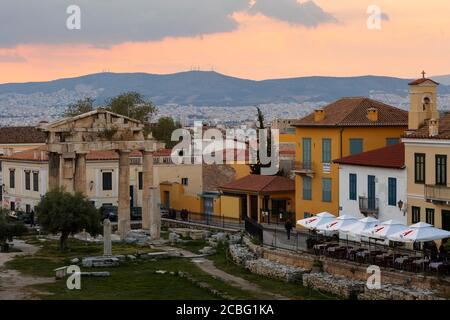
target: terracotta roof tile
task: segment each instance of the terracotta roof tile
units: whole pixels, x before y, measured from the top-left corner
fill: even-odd
[[[350,97],[348,98],[343,98],[332,103],[323,108],[325,112],[325,118],[321,121],[314,122],[314,112],[294,123],[295,126],[335,126],[339,127],[346,126],[408,126],[408,112],[404,110],[364,97]],[[378,121],[370,121],[367,117],[367,112],[369,108],[376,108],[378,111]]]
[[[221,186],[220,189],[225,190],[233,190],[255,192],[295,192],[295,184],[293,180],[284,177],[278,176],[251,175],[250,175],[234,181]]]
[[[418,85],[423,83],[427,81],[430,81],[437,85],[439,85],[439,83],[431,79],[427,78],[420,78],[418,79],[413,81],[408,84],[411,85]]]
[[[20,127],[0,127],[0,144],[18,144],[41,143],[46,143],[46,133],[39,131],[34,127],[28,126],[22,126]]]
[[[405,149],[403,143],[397,144],[370,151],[357,154],[346,157],[332,161],[335,163],[351,165],[355,165],[375,167],[392,168],[397,169],[401,169],[405,167]]]
[[[429,131],[429,125],[428,121],[421,127],[412,133],[405,135],[404,138],[427,139],[450,139],[450,112],[445,112],[438,120],[438,124],[439,128],[438,131],[438,135],[431,137],[430,138]]]

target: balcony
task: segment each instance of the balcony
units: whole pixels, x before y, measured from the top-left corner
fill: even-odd
[[[379,209],[379,199],[377,198],[359,197],[359,209],[362,214],[367,217],[367,216],[371,216],[376,218],[378,217]]]
[[[313,162],[295,162],[295,165],[293,171],[294,172],[297,174],[304,175],[313,175],[315,172],[314,168],[315,166]]]
[[[425,198],[427,202],[444,204],[449,205],[450,205],[450,188],[444,185],[425,185]]]

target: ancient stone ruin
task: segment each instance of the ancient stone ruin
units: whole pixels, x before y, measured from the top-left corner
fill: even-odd
[[[130,172],[130,163],[129,156],[132,150],[140,150],[143,155],[143,203],[142,228],[151,231],[151,237],[157,240],[160,236],[160,215],[157,208],[153,183],[153,152],[160,147],[156,141],[144,139],[143,126],[139,121],[99,108],[99,109],[73,117],[62,119],[52,123],[41,123],[37,128],[47,134],[47,149],[49,161],[49,171],[48,175],[50,190],[61,188],[68,192],[77,192],[86,193],[87,188],[86,177],[86,155],[92,151],[116,151],[119,155],[118,221],[118,230],[122,240],[130,230],[130,192],[129,188]]]

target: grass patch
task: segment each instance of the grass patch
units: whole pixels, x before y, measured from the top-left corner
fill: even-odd
[[[319,292],[306,287],[299,283],[290,283],[275,279],[264,277],[251,273],[243,267],[234,263],[228,256],[228,249],[224,246],[219,246],[216,254],[209,257],[214,263],[216,267],[228,273],[245,279],[261,287],[265,291],[266,291],[282,295],[288,298],[298,300],[321,300],[338,299],[332,296],[323,294]]]
[[[83,277],[81,282],[82,290],[67,290],[65,280],[58,280],[53,283],[35,285],[32,287],[45,294],[36,296],[43,299],[59,300],[72,299],[94,300],[115,299],[131,299],[136,300],[159,299],[177,299],[210,300],[219,298],[206,289],[201,288],[187,280],[176,275],[171,275],[170,271],[176,274],[180,271],[189,273],[196,281],[206,283],[212,288],[237,299],[257,298],[247,292],[231,286],[224,282],[214,278],[201,270],[189,260],[181,258],[167,258],[154,261],[146,260],[124,261],[120,266],[112,268],[80,268],[84,271],[109,271],[112,276],[105,278]],[[65,252],[59,251],[58,241],[48,241],[41,243],[42,247],[34,256],[19,256],[7,263],[6,268],[15,269],[25,274],[43,277],[54,277],[53,269],[70,264],[70,259],[76,257],[80,258],[89,255],[101,255],[103,248],[101,244],[86,243],[71,239],[69,243],[70,249]],[[138,251],[151,252],[149,248],[142,248],[134,245],[113,243],[113,254],[130,254]],[[166,270],[167,274],[155,274],[156,270]]]

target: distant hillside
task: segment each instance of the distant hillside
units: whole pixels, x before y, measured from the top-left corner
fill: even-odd
[[[173,74],[163,75],[140,73],[101,73],[72,78],[43,82],[0,84],[0,106],[5,103],[6,99],[11,102],[20,94],[20,101],[27,101],[28,94],[35,101],[41,97],[47,104],[54,100],[56,105],[76,97],[89,96],[95,97],[99,103],[122,92],[131,90],[138,91],[158,105],[173,103],[182,105],[213,106],[240,106],[273,103],[295,103],[325,101],[331,101],[344,96],[367,96],[375,94],[385,94],[406,97],[408,88],[408,79],[376,76],[349,77],[345,78],[327,77],[307,77],[259,81],[246,80],[227,76],[214,72],[191,71]],[[450,93],[450,86],[440,86],[440,94]]]

